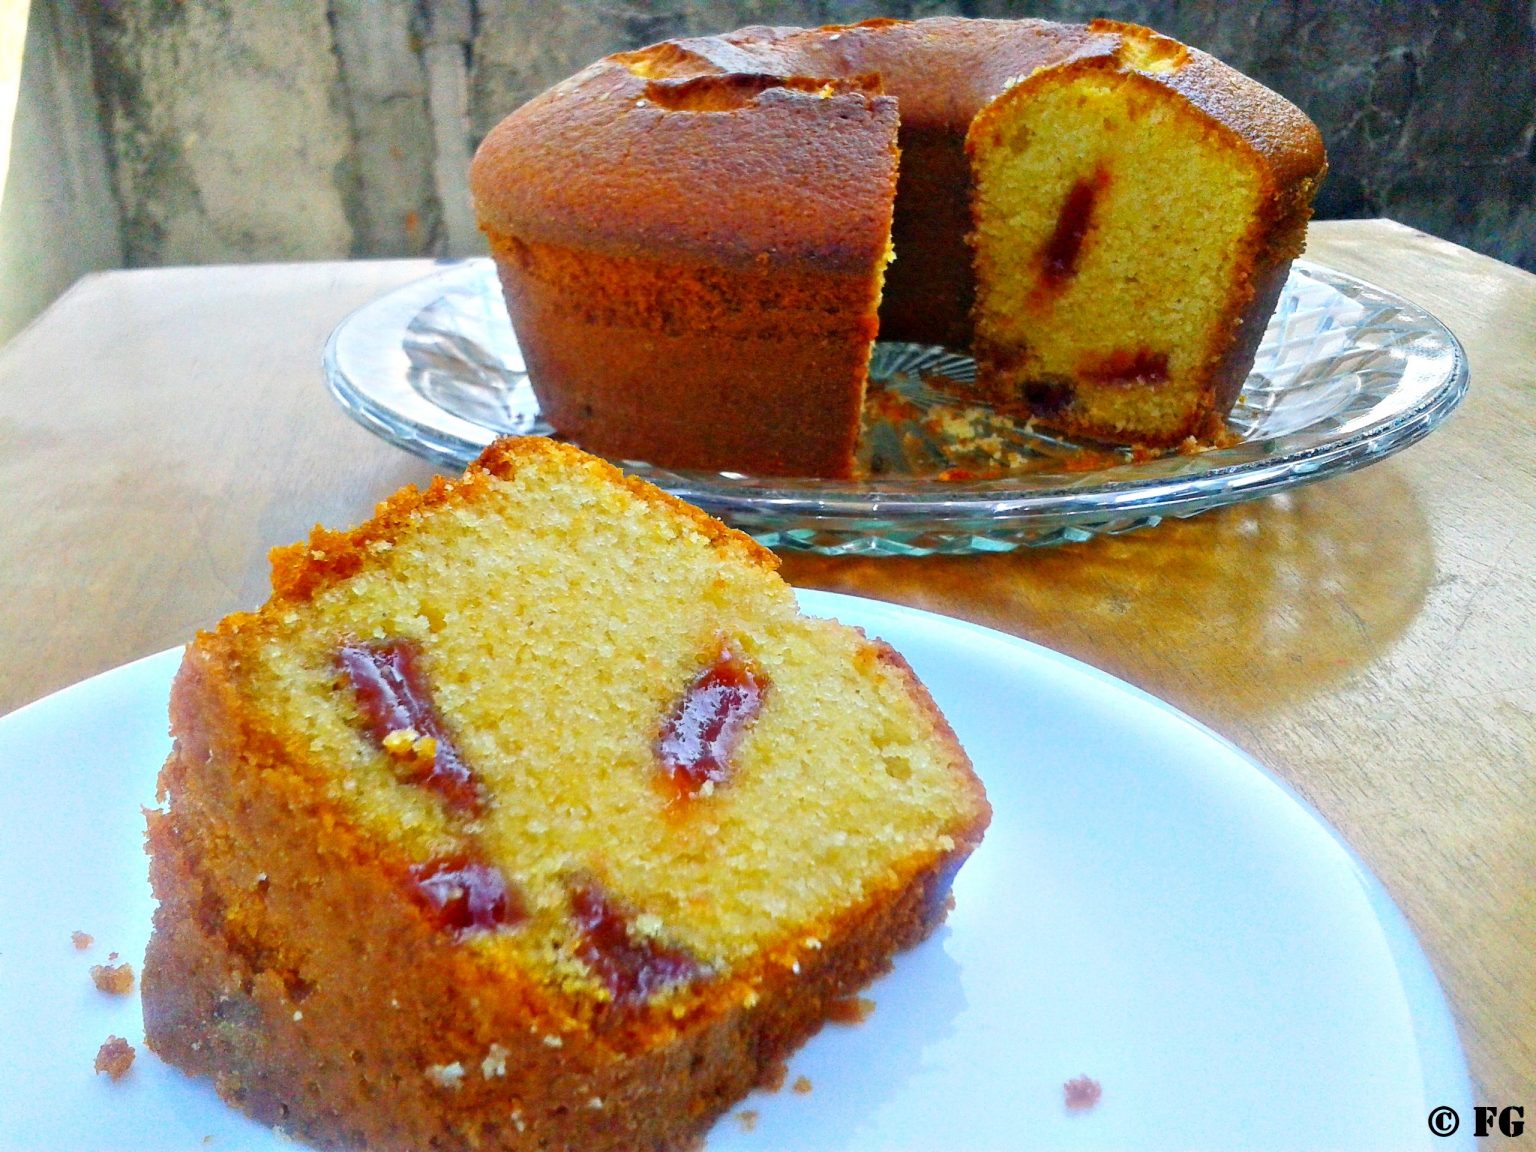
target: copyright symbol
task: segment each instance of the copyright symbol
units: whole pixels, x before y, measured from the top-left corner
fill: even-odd
[[[1428,1127],[1432,1134],[1439,1137],[1447,1137],[1455,1133],[1459,1126],[1459,1117],[1455,1109],[1445,1106],[1441,1106],[1432,1110],[1428,1116]]]

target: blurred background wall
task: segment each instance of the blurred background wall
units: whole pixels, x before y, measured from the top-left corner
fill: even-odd
[[[1536,271],[1536,3],[1531,0],[1204,0],[958,0],[574,0],[565,4],[517,0],[32,0],[7,191],[0,207],[0,340],[5,339],[85,270],[117,266],[473,254],[482,250],[466,198],[465,169],[476,142],[503,114],[598,56],[673,36],[721,31],[752,23],[810,24],[940,14],[1080,20],[1098,15],[1144,23],[1212,52],[1290,97],[1320,124],[1330,149],[1331,174],[1318,205],[1319,217],[1387,216]]]

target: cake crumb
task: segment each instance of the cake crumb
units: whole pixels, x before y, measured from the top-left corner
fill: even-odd
[[[94,943],[94,938],[89,934],[82,931],[76,931],[71,934],[71,941],[76,950],[84,951],[90,948]]]
[[[813,1090],[813,1085],[809,1078],[802,1075],[795,1080],[792,1086],[792,1091],[797,1094],[805,1095],[810,1094]]]
[[[828,1019],[839,1024],[851,1025],[863,1023],[874,1012],[876,1005],[874,1001],[865,997],[849,996],[832,1001],[829,1005]]]
[[[136,1057],[136,1050],[124,1039],[115,1035],[110,1035],[97,1052],[94,1064],[96,1074],[106,1073],[114,1083],[119,1080],[129,1071]]]
[[[741,1127],[744,1132],[750,1132],[754,1131],[760,1114],[755,1110],[748,1109],[737,1113],[737,1118]]]
[[[1078,1112],[1090,1110],[1098,1104],[1102,1094],[1102,1089],[1099,1083],[1086,1075],[1082,1075],[1068,1081],[1063,1086],[1065,1106],[1069,1111]]]
[[[98,990],[111,995],[126,995],[133,989],[134,973],[130,963],[121,964],[95,965],[90,968],[90,976]]]

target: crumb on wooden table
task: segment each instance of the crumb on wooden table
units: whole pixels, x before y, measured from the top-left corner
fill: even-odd
[[[1087,1111],[1096,1106],[1102,1096],[1102,1088],[1099,1083],[1086,1075],[1082,1075],[1067,1081],[1063,1086],[1065,1104],[1068,1111]]]
[[[797,1094],[810,1094],[813,1089],[812,1082],[806,1077],[802,1075],[795,1080],[792,1086],[792,1091]]]
[[[90,948],[94,942],[94,938],[86,932],[76,930],[71,935],[71,941],[76,950],[84,951]]]
[[[136,1055],[136,1050],[124,1039],[115,1035],[110,1035],[97,1052],[94,1064],[96,1074],[107,1073],[114,1082],[119,1080],[130,1070]]]
[[[113,995],[126,995],[132,990],[134,979],[134,972],[131,964],[125,962],[120,964],[95,965],[90,968],[90,975],[98,990]]]

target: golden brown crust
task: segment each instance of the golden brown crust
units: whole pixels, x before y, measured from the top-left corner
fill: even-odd
[[[846,476],[852,472],[871,339],[876,327],[872,286],[867,278],[817,271],[791,277],[774,268],[726,269],[572,251],[492,235],[489,239],[535,394],[545,417],[567,437],[616,459],[663,461],[672,467],[717,470],[745,468],[760,474]]]
[[[736,468],[767,474],[850,475],[871,341],[877,327],[878,282],[870,275],[885,259],[896,170],[895,101],[869,93],[858,76],[816,85],[761,74],[641,76],[636,58],[615,58],[583,73],[574,86],[583,96],[569,101],[556,89],[526,115],[510,118],[482,143],[471,172],[485,228],[540,405],[557,430],[606,455],[706,470]],[[719,133],[733,136],[728,175],[735,212],[720,213]],[[782,155],[784,138],[807,142],[792,158]],[[659,73],[673,54],[667,50],[649,69]],[[582,180],[567,178],[580,154]]]
[[[163,905],[146,961],[158,980],[146,989],[146,1034],[156,1053],[192,1074],[210,1076],[229,1104],[317,1144],[385,1150],[497,1148],[686,1149],[734,1100],[779,1075],[784,1061],[849,996],[887,969],[892,955],[922,940],[942,917],[951,867],[919,875],[896,897],[870,904],[839,924],[794,970],[781,964],[765,974],[753,1008],[737,1002],[675,1044],[616,1061],[583,1051],[568,1034],[556,1050],[508,1018],[488,1020],[470,1032],[438,1002],[442,985],[381,989],[354,952],[349,967],[363,978],[348,989],[332,983],[298,992],[200,919],[190,898],[204,889],[162,830],[154,829],[155,881]],[[452,987],[451,1009],[481,993],[476,1009],[483,1018],[488,989],[473,983]],[[389,1044],[378,1045],[379,1005],[386,1006]]]
[[[561,460],[565,466],[583,470],[621,485],[636,497],[683,518],[724,555],[735,555],[767,570],[778,570],[779,558],[748,535],[731,528],[696,507],[623,472],[615,466],[574,447],[541,437],[504,437],[490,444],[458,480],[435,477],[425,492],[409,484],[379,504],[370,520],[351,530],[336,531],[317,525],[306,542],[274,548],[270,554],[273,599],[304,601],[321,589],[355,574],[370,560],[369,544],[390,539],[418,513],[453,500],[474,500],[486,477],[511,479],[522,461],[536,457]],[[225,621],[244,624],[253,618],[236,613]]]
[[[700,87],[700,77],[648,79],[610,58],[541,96],[493,129],[476,152],[469,179],[487,232],[616,256],[649,257],[659,252],[731,267],[796,268],[804,264],[843,274],[864,270],[884,253],[890,212],[867,194],[892,167],[888,140],[896,130],[896,102],[856,86],[857,77],[827,77],[814,86],[788,76],[757,90],[751,75],[711,81],[741,97],[738,107],[689,106],[684,96]],[[720,214],[721,179],[730,179],[735,213]],[[786,138],[802,142],[792,153],[783,148]],[[724,139],[731,139],[728,162],[721,159]]]

